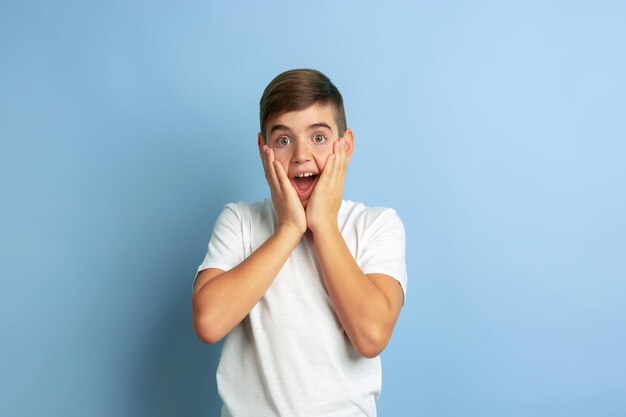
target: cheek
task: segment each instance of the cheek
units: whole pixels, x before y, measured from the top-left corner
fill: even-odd
[[[276,160],[281,163],[281,164],[286,172],[287,171],[289,167],[289,162],[291,158],[291,154],[289,152],[286,148],[273,148],[275,160]]]
[[[322,149],[315,153],[315,155],[316,163],[320,172],[323,171],[324,168],[328,158],[333,152],[332,151],[332,143],[331,145],[327,147],[324,149]]]
[[[316,161],[318,169],[320,173],[323,172],[326,162],[326,157],[319,156],[321,157],[316,158]]]

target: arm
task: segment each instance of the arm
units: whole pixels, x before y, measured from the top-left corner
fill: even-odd
[[[261,156],[266,176],[272,195],[272,199],[278,220],[276,232],[260,247],[238,265],[227,272],[217,269],[208,269],[201,272],[195,287],[192,302],[193,325],[199,338],[208,343],[214,343],[220,340],[242,321],[267,290],[306,230],[306,215],[298,197],[280,163],[274,160],[273,151],[259,142]]]
[[[200,273],[193,296],[192,302],[194,327],[199,338],[209,344],[215,343],[220,340],[236,326],[240,323],[264,294],[299,241],[302,236],[297,231],[287,227],[279,227],[275,233],[261,246],[240,264],[234,268],[226,272],[216,269],[206,269]]]
[[[403,303],[403,293],[399,282],[385,274],[363,274],[349,250],[335,223],[335,228],[317,229],[314,235],[314,241],[325,284],[335,311],[348,337],[355,348],[362,356],[370,358],[379,355],[389,342]]]
[[[322,271],[323,279],[334,309],[348,337],[355,348],[363,357],[376,357],[387,345],[398,318],[403,302],[403,291],[398,281],[391,277],[383,274],[363,274],[345,243],[337,225],[337,218],[343,192],[343,186],[352,140],[350,136],[336,142],[333,153],[329,158],[307,208],[307,221],[314,237],[314,243]]]

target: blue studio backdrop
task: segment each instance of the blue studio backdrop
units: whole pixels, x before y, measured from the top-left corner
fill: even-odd
[[[389,346],[383,353],[383,386],[379,406],[380,416],[502,417],[619,417],[626,415],[626,163],[626,4],[619,1],[466,1],[316,2],[122,1],[1,1],[0,5],[0,416],[218,416],[220,407],[214,376],[222,344],[207,346],[194,336],[191,320],[191,285],[221,207],[230,201],[255,201],[269,195],[257,151],[258,101],[265,85],[282,70],[305,67],[321,69],[344,94],[348,124],[355,131],[355,151],[348,173],[345,198],[397,209],[407,231],[408,289],[406,303]]]

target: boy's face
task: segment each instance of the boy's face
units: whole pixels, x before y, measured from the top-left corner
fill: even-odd
[[[306,207],[320,175],[323,170],[329,155],[333,153],[333,143],[339,139],[339,134],[334,115],[334,108],[332,104],[324,104],[316,103],[303,110],[286,112],[268,121],[266,134],[268,146],[273,149],[276,160],[280,162],[296,191],[302,204]],[[350,129],[347,129],[343,136],[348,146],[347,153],[349,162],[353,147],[353,135]],[[263,139],[259,132],[258,141],[259,148],[263,147]]]

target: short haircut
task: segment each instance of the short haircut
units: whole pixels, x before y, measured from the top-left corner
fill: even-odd
[[[264,142],[267,143],[266,131],[268,120],[287,112],[303,110],[317,103],[326,104],[330,103],[334,106],[335,120],[340,136],[344,134],[347,127],[342,95],[330,79],[319,71],[311,69],[296,69],[283,72],[273,79],[265,89],[260,100],[260,124],[261,132]]]

